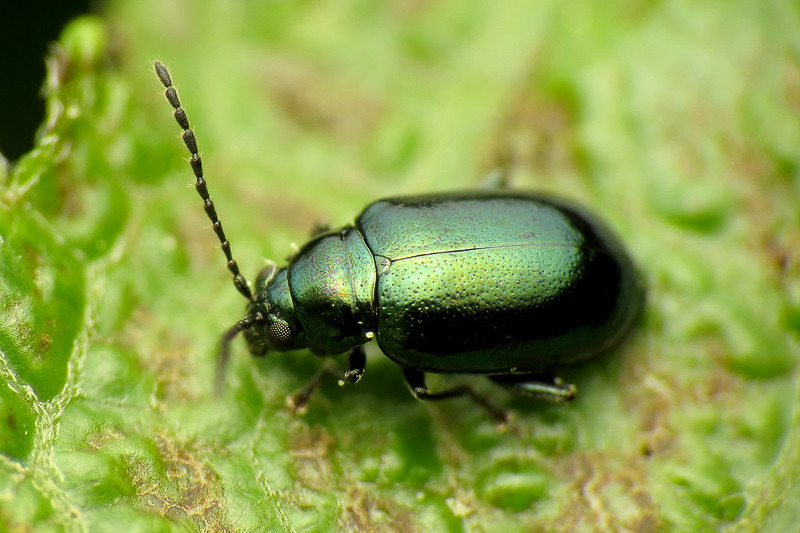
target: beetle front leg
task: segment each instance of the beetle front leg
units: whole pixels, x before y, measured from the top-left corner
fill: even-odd
[[[403,367],[403,372],[406,383],[414,397],[419,400],[428,401],[436,401],[461,396],[467,396],[489,413],[490,416],[499,424],[506,424],[509,420],[509,413],[496,407],[485,397],[476,392],[472,387],[463,384],[438,392],[434,393],[429,390],[425,382],[425,375],[422,371],[408,367]]]
[[[331,230],[330,224],[326,221],[321,219],[316,221],[312,229],[310,237],[314,238],[327,233]]]
[[[363,346],[358,346],[349,351],[348,362],[349,368],[344,374],[342,380],[340,380],[340,385],[357,383],[362,377],[365,370],[366,362],[366,355],[362,347]]]
[[[575,385],[565,383],[558,377],[553,378],[540,374],[513,374],[511,375],[503,375],[489,376],[490,380],[520,395],[547,400],[558,403],[567,403],[573,399],[577,391]]]
[[[305,387],[287,397],[286,402],[287,407],[295,414],[304,414],[307,410],[308,404],[312,396],[317,390],[324,379],[329,376],[340,378],[340,372],[332,361],[326,361],[322,368],[314,376]]]
[[[365,370],[366,360],[366,356],[362,347],[358,346],[350,351],[348,357],[348,370],[343,373],[340,370],[332,361],[327,361],[320,370],[309,382],[304,388],[290,395],[286,400],[287,405],[294,413],[301,414],[305,413],[310,399],[320,386],[323,380],[329,377],[336,378],[340,385],[351,384],[358,382],[361,378]]]

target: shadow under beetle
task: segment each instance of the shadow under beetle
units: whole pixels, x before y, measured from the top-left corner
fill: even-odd
[[[502,423],[508,415],[466,384],[434,393],[426,387],[425,373],[484,375],[514,392],[561,402],[572,400],[577,389],[553,376],[553,371],[591,359],[615,346],[631,328],[643,308],[644,288],[630,257],[612,231],[596,217],[567,202],[545,195],[501,190],[461,192],[382,199],[368,205],[352,224],[336,230],[321,228],[283,267],[267,266],[257,277],[254,292],[240,273],[206,187],[196,141],[165,66],[156,61],[155,70],[182,131],[199,193],[225,255],[236,288],[248,301],[246,315],[222,335],[216,385],[221,388],[233,338],[242,332],[253,355],[307,348],[318,356],[349,354],[349,368],[341,375],[327,365],[291,402],[295,409],[303,409],[325,373],[340,376],[340,383],[356,383],[363,375],[366,360],[362,345],[374,338],[383,353],[402,367],[406,382],[415,398],[428,401],[467,395]]]

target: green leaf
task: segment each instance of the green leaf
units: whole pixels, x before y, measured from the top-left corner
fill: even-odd
[[[0,529],[11,531],[196,531],[787,531],[800,521],[800,395],[796,377],[800,307],[800,135],[799,10],[785,1],[695,3],[515,1],[359,2],[109,2],[103,15],[72,20],[47,59],[46,116],[33,151],[0,171]],[[244,313],[192,183],[184,147],[151,65],[156,58],[168,65],[198,139],[210,190],[238,262],[252,280],[265,256],[281,262],[322,218],[335,226],[350,222],[363,206],[380,196],[472,187],[496,167],[509,167],[514,187],[549,191],[585,204],[606,217],[625,237],[649,288],[646,316],[629,342],[602,360],[562,373],[580,392],[571,405],[545,405],[501,391],[478,377],[430,376],[431,388],[466,380],[516,415],[503,431],[467,399],[420,404],[407,393],[397,366],[373,349],[363,381],[345,388],[325,381],[303,416],[293,415],[284,402],[318,371],[322,362],[305,351],[253,360],[237,338],[225,394],[212,393],[218,336]]]

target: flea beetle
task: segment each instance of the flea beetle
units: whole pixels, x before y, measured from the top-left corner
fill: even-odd
[[[419,400],[437,400],[466,395],[490,413],[497,421],[504,421],[507,414],[466,384],[433,393],[426,385],[425,373],[483,375],[514,392],[561,402],[571,401],[577,389],[555,377],[556,370],[592,359],[614,347],[632,327],[643,307],[644,288],[631,259],[614,233],[594,215],[563,200],[540,194],[502,190],[483,190],[389,198],[372,202],[351,224],[335,230],[321,229],[282,267],[271,265],[261,271],[252,290],[237,266],[205,182],[196,140],[166,68],[157,61],[154,68],[183,133],[198,191],[223,250],[236,288],[248,300],[246,314],[221,337],[217,377],[218,386],[222,383],[232,340],[242,332],[253,355],[304,349],[322,357],[348,353],[348,368],[343,374],[326,365],[304,390],[289,399],[295,409],[303,409],[325,373],[338,375],[342,384],[360,381],[366,362],[363,345],[374,338],[384,355],[400,365],[411,393]]]

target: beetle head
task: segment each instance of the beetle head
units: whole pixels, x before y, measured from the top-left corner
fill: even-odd
[[[262,356],[271,350],[282,352],[306,347],[305,335],[296,315],[288,284],[286,268],[278,269],[273,263],[262,270],[256,281],[255,298],[248,306],[248,315],[255,318],[253,326],[243,331],[250,353],[255,356]]]
[[[270,350],[281,352],[303,348],[307,346],[305,333],[297,320],[288,284],[286,267],[279,269],[273,262],[262,270],[257,278],[254,295],[248,305],[246,316],[240,320],[223,335],[220,347],[217,372],[217,391],[221,390],[224,384],[225,373],[230,354],[230,343],[242,331],[253,356],[263,356]]]

